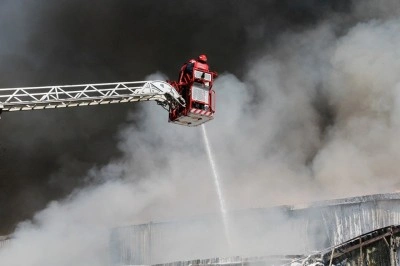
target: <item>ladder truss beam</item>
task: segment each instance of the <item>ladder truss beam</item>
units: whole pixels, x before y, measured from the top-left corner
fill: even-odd
[[[107,83],[57,86],[28,87],[16,88],[6,88],[0,89],[0,110],[5,111],[16,111],[46,109],[63,108],[68,107],[87,106],[118,103],[123,103],[143,101],[156,101],[166,109],[175,108],[178,106],[185,106],[184,100],[175,89],[169,84],[163,81],[138,81],[136,82],[127,82]]]

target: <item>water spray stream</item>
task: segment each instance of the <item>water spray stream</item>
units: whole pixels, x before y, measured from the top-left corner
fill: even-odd
[[[203,123],[202,128],[203,136],[206,149],[208,157],[211,167],[213,173],[214,181],[219,200],[220,210],[221,212],[225,235],[227,241],[230,249],[232,248],[231,240],[230,238],[228,220],[227,216],[227,212],[224,198],[223,193],[221,187],[220,179],[218,173],[215,163],[214,159],[213,159],[211,147],[208,139],[206,129]]]

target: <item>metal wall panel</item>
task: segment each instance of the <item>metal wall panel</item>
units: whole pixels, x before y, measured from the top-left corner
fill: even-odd
[[[11,236],[0,236],[0,249],[1,249],[7,246],[7,244],[8,246],[11,240]]]
[[[242,256],[261,256],[295,254],[304,254],[339,244],[362,234],[387,226],[400,224],[400,193],[394,193],[350,198],[320,202],[299,206],[283,206],[274,208],[242,210],[229,213],[229,237],[233,245],[229,246],[224,233],[223,223],[219,214],[194,217],[173,222],[152,223],[144,225],[135,225],[128,227],[114,229],[112,236],[112,262],[114,266],[127,265],[146,265],[176,261],[217,257]]]

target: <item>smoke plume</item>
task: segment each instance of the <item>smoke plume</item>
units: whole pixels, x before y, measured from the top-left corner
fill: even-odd
[[[218,100],[216,119],[206,125],[222,180],[229,210],[270,206],[369,193],[390,192],[398,189],[399,131],[400,38],[399,3],[389,0],[377,7],[375,1],[354,1],[350,4],[327,4],[313,7],[308,0],[299,5],[270,1],[254,1],[238,15],[238,20],[226,20],[228,16],[215,16],[224,8],[224,14],[241,9],[242,5],[232,0],[226,9],[217,4],[211,13],[196,12],[205,6],[186,1],[181,14],[172,7],[157,6],[152,9],[145,2],[137,1],[132,12],[148,9],[155,13],[139,23],[154,23],[164,11],[177,19],[164,24],[166,29],[153,47],[143,42],[153,34],[116,19],[104,23],[104,27],[137,30],[129,38],[141,36],[132,50],[119,41],[120,49],[109,43],[91,55],[88,48],[96,42],[96,30],[86,39],[76,32],[77,38],[90,44],[83,52],[90,63],[81,67],[89,71],[90,66],[101,64],[99,69],[119,62],[116,58],[126,52],[136,63],[125,63],[124,68],[132,69],[133,74],[121,74],[104,68],[105,77],[130,77],[138,79],[158,69],[172,80],[175,73],[164,71],[175,57],[185,59],[181,53],[198,53],[202,48],[209,52],[211,64],[223,73],[215,84]],[[47,157],[61,152],[63,156],[57,158],[61,169],[37,171],[34,176],[50,175],[56,183],[73,174],[84,180],[85,186],[75,180],[61,195],[71,194],[64,199],[51,202],[31,220],[19,224],[14,234],[15,239],[9,247],[0,251],[0,263],[6,265],[107,265],[109,230],[113,227],[151,221],[178,219],[200,214],[218,212],[218,204],[200,130],[168,124],[166,112],[152,104],[143,103],[130,112],[125,122],[126,108],[118,109],[118,119],[108,113],[117,111],[111,107],[105,111],[86,111],[76,110],[58,114],[43,112],[47,115],[13,115],[24,122],[36,141],[43,132],[37,129],[38,124],[52,131],[43,134],[42,144],[57,143],[61,147],[52,147],[42,155],[35,142],[24,137],[17,130],[9,138],[15,146],[23,145],[24,153],[28,158]],[[184,19],[188,13],[193,15],[195,23],[206,23],[182,43],[165,44],[161,39],[182,26],[177,17]],[[124,12],[131,5],[123,1],[105,8],[103,4],[93,9],[84,4],[77,9],[73,1],[59,9],[51,5],[35,7],[40,9],[59,10],[60,14],[72,14],[64,10],[84,10],[98,14],[116,11]],[[69,39],[59,54],[58,45],[47,51],[51,60],[39,62],[48,67],[63,55],[68,58]],[[69,75],[77,74],[76,82],[92,76],[102,80],[101,75],[64,68],[62,59],[57,66]],[[223,32],[211,31],[214,43],[203,38],[217,22],[225,22]],[[104,120],[117,128],[98,134],[94,148],[91,134],[106,126]],[[89,146],[87,165],[76,153]],[[21,128],[15,120],[2,125],[8,130]],[[184,47],[163,58],[169,45]],[[27,36],[30,48],[43,43],[34,37]],[[66,130],[51,127],[61,119],[66,120]],[[80,139],[79,150],[67,146],[74,139]],[[56,66],[54,77],[68,80]],[[113,135],[117,143],[109,142],[103,139]],[[89,121],[94,114],[104,122]],[[149,79],[166,77],[154,74]],[[146,67],[138,66],[139,62],[146,62]],[[64,25],[65,30],[78,28]],[[247,40],[253,44],[243,43],[239,40]],[[107,57],[98,56],[106,51]],[[276,232],[270,232],[272,240]],[[35,189],[27,184],[26,189]],[[14,7],[18,5],[5,2]],[[10,178],[18,175],[11,173]]]
[[[247,2],[224,0],[216,2],[212,1],[177,0],[154,3],[146,0],[131,1],[121,0],[115,1],[99,0],[95,5],[90,1],[75,0],[58,2],[17,0],[5,0],[0,3],[0,87],[36,86],[142,80],[145,76],[159,70],[174,80],[182,63],[201,53],[207,54],[214,69],[234,74],[240,78],[245,75],[249,60],[258,56],[264,46],[273,47],[276,37],[287,30],[301,31],[331,14],[347,12],[348,6],[344,0],[339,0],[334,3],[314,3],[310,0],[294,5],[289,1],[274,1],[256,0]],[[0,135],[1,140],[0,157],[1,175],[0,192],[0,232],[6,234],[13,230],[18,221],[29,218],[37,211],[43,208],[49,201],[63,198],[76,188],[84,185],[82,176],[93,167],[100,167],[113,158],[121,155],[116,146],[119,127],[125,123],[126,113],[141,108],[142,105],[114,105],[108,106],[51,111],[10,113],[3,114]],[[143,121],[138,118],[128,123],[139,124]]]

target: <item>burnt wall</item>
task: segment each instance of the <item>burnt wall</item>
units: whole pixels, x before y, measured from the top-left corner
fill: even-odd
[[[296,254],[306,254],[342,243],[358,236],[380,228],[400,223],[400,193],[366,196],[319,202],[309,204],[261,209],[253,209],[230,212],[228,218],[228,229],[229,235],[227,239],[221,217],[217,214],[213,214],[185,219],[179,221],[159,222],[113,229],[110,242],[112,265],[147,264],[163,263],[181,260],[202,259],[214,257],[245,256],[262,256]]]

